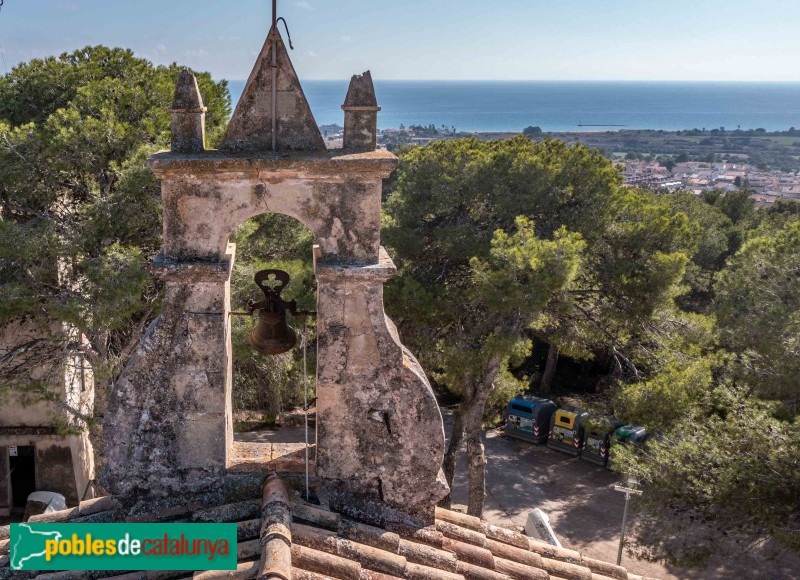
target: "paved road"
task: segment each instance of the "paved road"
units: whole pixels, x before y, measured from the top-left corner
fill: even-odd
[[[613,490],[614,484],[618,483],[618,475],[601,467],[547,447],[504,437],[501,431],[489,430],[484,438],[488,462],[487,469],[487,495],[484,516],[487,520],[517,530],[524,528],[528,512],[537,507],[549,515],[551,525],[562,544],[591,557],[611,562],[616,561],[624,501],[624,495]],[[623,554],[622,565],[633,573],[667,579],[682,578],[684,574],[676,575],[660,565],[640,561]],[[464,456],[462,452],[454,485],[453,499],[456,504],[466,504],[468,492]]]
[[[590,557],[610,562],[616,561],[625,495],[612,489],[620,476],[604,468],[547,447],[505,437],[500,430],[491,429],[483,434],[487,457],[487,494],[484,517],[488,521],[519,530],[524,527],[529,511],[537,507],[547,513],[555,533],[565,547],[575,549]],[[688,579],[699,580],[767,580],[800,579],[800,558],[788,556],[770,562],[744,557],[735,562],[719,561],[702,570],[687,570],[639,560],[623,552],[622,565],[633,573],[668,580]],[[453,488],[454,503],[466,506],[468,493],[464,455],[462,451]],[[629,529],[636,523],[629,513]],[[449,418],[445,412],[445,422],[449,425]]]
[[[520,530],[524,527],[528,511],[538,507],[547,513],[556,534],[564,546],[577,550],[590,557],[610,562],[616,561],[624,498],[623,494],[613,491],[613,485],[619,481],[617,475],[601,467],[549,448],[505,437],[500,430],[489,430],[483,434],[488,461],[487,472],[487,494],[484,518],[493,523]],[[765,565],[752,563],[745,569],[723,562],[700,571],[689,571],[641,561],[624,553],[622,563],[632,573],[668,580],[691,579],[695,580],[750,579],[760,578],[774,580],[798,578],[798,559]],[[236,433],[236,440],[254,443],[270,443],[281,452],[296,451],[298,443],[303,441],[303,429],[294,427],[270,431]],[[462,451],[453,488],[454,508],[467,504],[467,486],[464,455]],[[445,412],[446,432],[450,429],[450,414]]]

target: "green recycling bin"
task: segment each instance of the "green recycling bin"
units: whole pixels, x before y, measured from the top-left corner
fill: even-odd
[[[633,424],[626,424],[617,428],[612,439],[612,444],[609,453],[609,461],[605,466],[610,469],[610,460],[613,454],[613,450],[615,446],[629,444],[638,445],[642,445],[650,436],[647,432],[644,426]]]

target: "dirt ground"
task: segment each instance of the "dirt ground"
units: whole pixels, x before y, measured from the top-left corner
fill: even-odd
[[[579,551],[587,556],[610,562],[616,561],[625,496],[612,488],[618,481],[617,475],[601,467],[546,447],[504,437],[501,430],[490,430],[483,434],[488,461],[486,507],[483,516],[487,521],[521,531],[524,527],[528,512],[537,507],[547,513],[553,528],[562,545]],[[623,551],[622,565],[633,573],[668,580],[738,580],[763,579],[778,580],[799,578],[797,560],[769,564],[754,562],[743,569],[738,561],[735,566],[720,562],[705,569],[691,571],[638,560]],[[273,431],[256,431],[236,434],[236,441],[248,445],[271,443],[271,454],[299,453],[304,436],[301,428],[289,427]],[[453,488],[454,509],[467,503],[467,485],[462,451]],[[635,524],[635,518],[629,511],[629,531]],[[449,417],[446,413],[445,420],[449,432]],[[313,445],[314,430],[312,426],[310,439]]]

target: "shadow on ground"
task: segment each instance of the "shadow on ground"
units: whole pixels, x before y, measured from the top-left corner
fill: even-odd
[[[617,474],[567,454],[539,445],[504,437],[501,430],[489,430],[483,434],[487,457],[487,494],[484,516],[487,521],[518,530],[524,528],[528,512],[537,506],[549,515],[553,529],[564,546],[578,550],[586,556],[609,562],[616,562],[624,499],[624,495],[612,489],[618,481]],[[697,580],[750,579],[779,580],[800,578],[800,559],[789,556],[770,562],[755,555],[741,557],[735,561],[716,562],[702,570],[687,570],[639,560],[625,552],[621,563],[632,573],[668,580],[688,579]],[[304,429],[297,427],[285,427],[279,429],[238,433],[234,436],[245,463],[254,455],[269,456],[273,462],[284,456],[302,468],[304,456]],[[454,508],[467,503],[467,487],[464,452],[461,452],[453,488]],[[449,435],[453,412],[445,410],[445,431]],[[315,431],[312,425],[309,435],[310,444],[314,444]],[[635,516],[630,516],[629,529],[635,530]]]
[[[486,474],[487,492],[484,514],[486,520],[520,531],[524,528],[528,512],[537,507],[547,513],[555,533],[564,546],[579,550],[583,555],[609,562],[616,562],[625,495],[612,489],[619,480],[619,475],[602,467],[547,447],[505,437],[501,429],[492,429],[485,432],[483,438],[488,461]],[[686,579],[705,580],[741,579],[756,580],[775,580],[799,578],[800,559],[790,555],[774,561],[760,558],[758,553],[744,554],[735,561],[714,562],[703,570],[688,570],[640,560],[625,551],[621,563],[632,573],[668,580]],[[458,463],[453,489],[453,503],[466,505],[468,496],[465,455],[462,450]],[[449,436],[453,412],[445,410],[445,429]],[[636,519],[630,510],[628,533],[635,533]]]

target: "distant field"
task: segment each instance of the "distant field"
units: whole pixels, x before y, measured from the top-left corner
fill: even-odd
[[[619,131],[571,133],[569,132],[545,133],[546,136],[563,140],[567,142],[580,142],[590,147],[597,148],[608,157],[616,159],[623,158],[630,153],[656,157],[671,158],[684,154],[694,161],[708,161],[713,154],[716,161],[722,160],[747,161],[764,169],[780,170],[789,172],[800,171],[800,144],[800,135],[759,134],[753,133],[742,134],[737,132],[715,133],[708,132],[697,135],[680,134],[676,132],[623,130]]]

